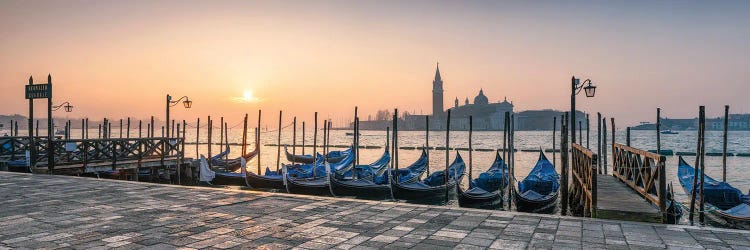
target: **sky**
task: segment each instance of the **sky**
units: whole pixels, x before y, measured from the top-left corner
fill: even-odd
[[[165,95],[188,96],[193,102],[193,108],[172,107],[172,118],[189,120],[210,115],[238,122],[246,112],[254,120],[262,108],[266,125],[276,124],[281,109],[287,122],[294,116],[310,121],[315,111],[339,124],[350,119],[356,105],[363,119],[381,109],[397,109],[419,114],[431,112],[432,82],[437,61],[444,81],[446,109],[455,98],[472,100],[481,88],[493,103],[507,98],[514,103],[516,111],[540,109],[570,109],[570,76],[592,80],[597,87],[596,98],[577,97],[579,109],[613,118],[623,125],[655,120],[655,109],[660,106],[665,117],[697,117],[699,105],[706,105],[709,117],[722,115],[724,105],[731,105],[731,113],[750,113],[750,104],[745,97],[750,85],[750,50],[747,46],[750,36],[750,1],[296,1],[105,1],[21,1],[7,0],[0,3],[0,114],[28,114],[28,103],[23,97],[23,86],[31,75],[37,83],[46,81],[47,74],[52,74],[55,105],[68,100],[75,107],[72,113],[56,112],[55,116],[102,118],[165,116]],[[44,101],[36,101],[36,113],[46,117]]]

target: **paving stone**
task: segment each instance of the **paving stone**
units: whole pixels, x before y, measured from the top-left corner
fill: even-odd
[[[105,249],[173,249],[178,248],[201,249],[405,249],[582,249],[652,249],[675,248],[750,249],[750,232],[710,228],[597,220],[569,217],[472,210],[448,207],[414,205],[398,203],[330,198],[218,189],[213,189],[47,175],[35,175],[0,172],[0,186],[0,193],[7,197],[25,197],[5,199],[2,206],[15,209],[0,209],[0,250],[20,248]]]

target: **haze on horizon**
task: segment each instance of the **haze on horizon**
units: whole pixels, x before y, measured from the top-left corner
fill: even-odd
[[[750,1],[565,1],[249,1],[72,1],[0,1],[0,114],[27,114],[28,103],[23,97],[23,86],[32,74],[36,82],[45,82],[48,72],[53,76],[55,104],[68,100],[76,107],[72,113],[55,113],[55,116],[110,118],[164,116],[164,95],[188,96],[194,101],[192,109],[173,108],[173,118],[190,120],[208,115],[224,116],[234,124],[247,112],[253,118],[261,108],[267,125],[274,127],[280,108],[289,122],[292,115],[310,121],[315,110],[337,122],[350,119],[356,104],[364,118],[382,108],[430,114],[431,85],[438,60],[445,88],[445,109],[451,106],[455,97],[472,99],[481,87],[493,103],[507,96],[517,111],[549,108],[561,110],[569,109],[570,77],[591,78],[598,87],[596,98],[578,97],[578,108],[587,112],[600,112],[625,126],[654,120],[656,106],[668,117],[696,117],[699,105],[706,105],[709,117],[721,115],[725,104],[732,105],[731,113],[750,113],[750,105],[745,96],[749,87],[750,41]],[[38,117],[46,117],[44,102],[36,101]]]

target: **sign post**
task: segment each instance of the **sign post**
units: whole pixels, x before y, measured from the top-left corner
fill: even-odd
[[[51,75],[48,75],[48,82],[45,84],[33,84],[33,78],[29,77],[29,84],[25,86],[25,98],[29,100],[29,124],[28,128],[29,140],[29,152],[30,156],[28,162],[31,171],[36,165],[36,145],[34,141],[33,124],[34,117],[33,114],[33,103],[34,99],[47,99],[48,103],[48,140],[47,144],[48,164],[48,169],[52,170],[54,166],[54,157],[53,134],[52,102],[52,84]]]

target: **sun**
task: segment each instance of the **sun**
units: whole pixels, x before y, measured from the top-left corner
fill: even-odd
[[[255,98],[251,90],[245,90],[243,94],[242,100],[246,102],[251,102],[255,100]]]

